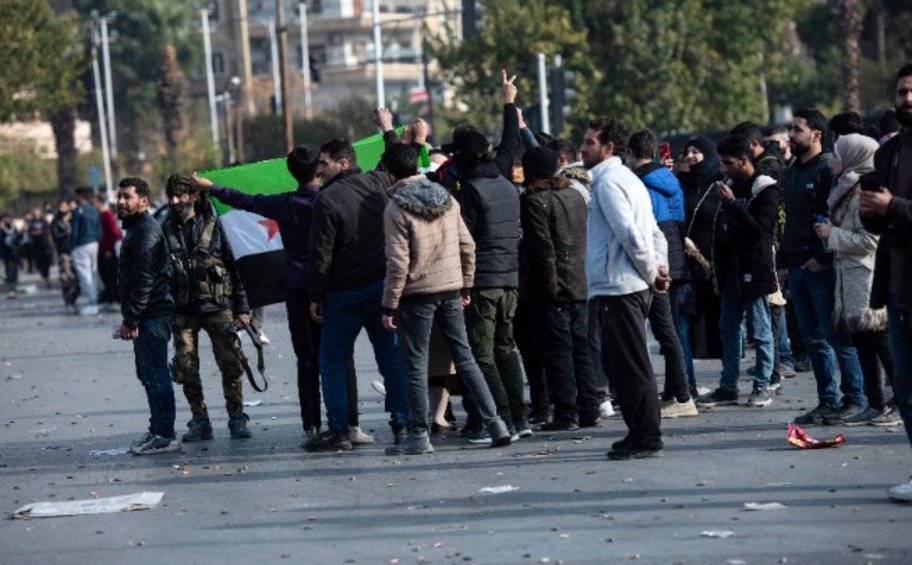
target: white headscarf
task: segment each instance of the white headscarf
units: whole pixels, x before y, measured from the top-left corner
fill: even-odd
[[[861,134],[848,134],[839,137],[835,145],[835,153],[842,165],[842,171],[828,197],[828,205],[831,210],[838,204],[844,195],[858,184],[861,176],[874,170],[874,155],[879,146],[876,140]]]

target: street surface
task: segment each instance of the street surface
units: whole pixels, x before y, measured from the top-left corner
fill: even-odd
[[[120,316],[110,313],[88,318],[64,314],[58,290],[35,289],[36,293],[13,300],[0,299],[0,511],[0,564],[112,563],[489,563],[817,563],[836,564],[912,563],[912,505],[889,503],[885,491],[912,473],[912,453],[902,429],[852,428],[807,428],[818,439],[844,433],[847,443],[837,448],[806,452],[785,444],[786,423],[816,404],[812,374],[786,380],[770,408],[726,407],[704,412],[699,418],[663,421],[667,449],[661,459],[611,463],[604,454],[626,429],[618,416],[585,433],[538,434],[504,450],[475,447],[456,435],[434,441],[435,455],[391,458],[382,451],[392,440],[380,396],[369,385],[379,378],[367,340],[359,340],[356,357],[363,428],[376,434],[377,444],[342,454],[308,454],[299,447],[302,436],[291,348],[282,305],[267,308],[269,391],[259,395],[245,385],[245,400],[263,402],[248,408],[253,439],[230,442],[219,380],[207,337],[202,339],[201,368],[216,439],[184,446],[183,453],[141,457],[96,453],[123,448],[145,431],[148,413],[129,344],[109,337]],[[12,520],[11,514],[26,503],[109,497],[147,491],[165,493],[154,509],[126,513]],[[714,387],[719,363],[698,362],[700,386]],[[177,388],[179,434],[190,416],[185,401]],[[749,512],[743,508],[746,503],[782,503],[786,508]],[[481,494],[478,489],[510,485],[519,489],[498,494]],[[729,537],[707,537],[703,532],[733,532]],[[740,382],[745,400],[751,380]],[[653,357],[661,380],[662,358]]]

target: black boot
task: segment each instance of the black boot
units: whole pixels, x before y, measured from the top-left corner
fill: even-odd
[[[187,424],[189,430],[182,436],[181,441],[188,443],[204,440],[211,440],[213,437],[213,431],[210,421],[205,417],[198,417],[194,416]]]
[[[247,425],[249,418],[246,414],[240,411],[229,414],[229,421],[228,425],[230,433],[230,437],[233,439],[249,439],[252,435]]]

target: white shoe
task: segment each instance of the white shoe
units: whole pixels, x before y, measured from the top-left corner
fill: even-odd
[[[371,386],[376,392],[384,396],[386,395],[385,385],[380,381],[374,380],[376,381],[372,381]]]
[[[615,411],[610,400],[607,400],[599,405],[599,413],[602,418],[609,418],[615,415]]]
[[[689,399],[685,402],[679,402],[674,398],[667,401],[663,401],[660,406],[661,418],[668,419],[687,417],[697,417],[699,413],[693,399]]]
[[[99,314],[99,310],[97,305],[88,305],[79,310],[79,314],[83,316],[91,316]]]
[[[712,389],[705,387],[701,386],[697,386],[697,396],[703,396],[713,392]]]
[[[262,332],[260,332],[258,338],[262,345],[269,345],[270,341],[266,334]]]
[[[890,500],[904,502],[912,502],[912,479],[909,482],[892,487],[888,492],[888,496]]]
[[[375,438],[369,434],[365,432],[358,426],[349,427],[349,440],[354,445],[366,445],[375,443]]]

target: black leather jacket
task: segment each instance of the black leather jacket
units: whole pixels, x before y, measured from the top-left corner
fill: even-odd
[[[121,309],[124,325],[130,328],[136,328],[140,322],[147,319],[172,316],[174,309],[174,303],[170,293],[170,265],[165,238],[159,224],[148,214],[142,214],[122,220],[126,234],[122,244],[119,266],[119,282]]]

